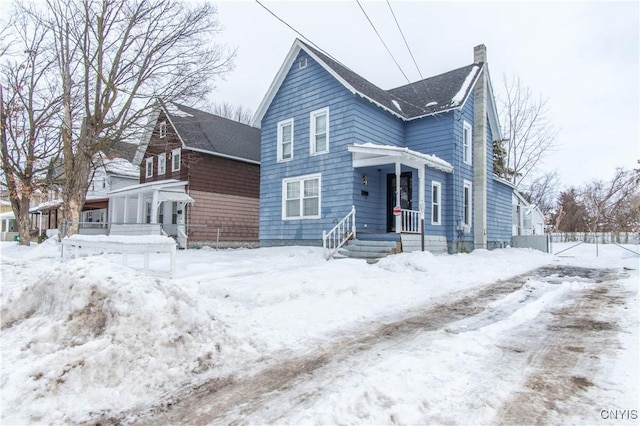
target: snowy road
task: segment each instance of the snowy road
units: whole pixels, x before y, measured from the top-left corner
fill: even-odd
[[[602,421],[601,411],[611,408],[588,398],[589,388],[593,387],[600,359],[618,346],[617,322],[624,313],[628,290],[617,284],[618,271],[610,269],[594,269],[564,266],[548,266],[506,281],[500,281],[469,291],[462,291],[443,304],[427,305],[396,321],[355,330],[297,356],[280,354],[265,362],[266,370],[253,366],[226,377],[218,378],[133,412],[97,420],[101,423],[177,424],[352,423],[482,423],[502,424],[555,422],[570,420]],[[423,395],[418,390],[427,388],[437,392]],[[430,360],[428,366],[419,359]]]

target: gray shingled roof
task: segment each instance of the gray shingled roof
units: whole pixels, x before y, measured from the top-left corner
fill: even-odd
[[[389,90],[384,90],[373,84],[343,65],[332,59],[322,52],[301,41],[302,46],[315,55],[358,92],[383,106],[389,110],[406,119],[411,119],[448,110],[462,105],[462,101],[466,99],[476,80],[479,73],[477,71],[483,67],[482,63],[473,64],[410,84]],[[457,103],[454,98],[461,98]]]
[[[164,108],[170,120],[186,147],[205,151],[224,156],[256,162],[260,162],[260,130],[251,126],[186,106],[174,103],[167,103]]]
[[[138,144],[130,143],[122,141],[117,141],[114,145],[108,152],[108,158],[123,158],[129,161],[129,162],[133,162],[136,152],[138,148]]]

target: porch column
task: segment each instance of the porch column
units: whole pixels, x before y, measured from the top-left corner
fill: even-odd
[[[401,206],[401,193],[400,195],[401,187],[401,165],[398,161],[395,164],[395,185],[396,199],[395,206]],[[401,233],[402,227],[402,214],[395,216],[395,229],[396,233]]]
[[[159,189],[158,191],[157,189],[153,191],[152,200],[151,219],[150,223],[154,224],[158,223],[157,218],[158,220],[158,207]]]
[[[109,208],[108,212],[107,221],[107,226],[108,228],[109,218],[111,218],[116,219],[115,212],[116,208],[117,198],[109,198],[108,201]]]
[[[126,196],[124,197],[123,214],[122,223],[128,223],[128,197]]]
[[[421,164],[418,170],[419,196],[419,203],[421,238],[421,251],[425,250],[424,244],[425,230],[425,166]]]
[[[137,206],[136,223],[141,224],[141,223],[145,223],[144,216],[145,213],[144,208],[144,198],[142,193],[138,193],[137,196]]]

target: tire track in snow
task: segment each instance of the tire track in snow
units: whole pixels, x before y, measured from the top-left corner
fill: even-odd
[[[571,306],[551,312],[552,320],[547,327],[548,332],[541,348],[529,357],[529,364],[523,375],[524,379],[523,389],[516,392],[504,403],[495,420],[494,424],[507,425],[520,423],[535,424],[558,423],[566,413],[570,412],[594,422],[600,421],[599,412],[602,402],[590,400],[586,392],[591,386],[598,386],[586,375],[599,369],[600,358],[618,347],[618,331],[617,322],[620,318],[620,309],[629,299],[629,293],[618,283],[612,281],[601,283],[593,288],[580,292]],[[593,413],[585,413],[585,407],[593,408]]]
[[[608,280],[614,271],[546,266],[512,278],[460,293],[459,297],[447,303],[424,306],[422,310],[410,316],[368,329],[349,330],[350,336],[339,338],[325,344],[313,353],[276,362],[254,374],[244,375],[241,371],[236,375],[213,379],[196,387],[181,391],[152,406],[138,408],[129,412],[113,414],[107,413],[91,420],[90,424],[174,424],[241,423],[243,417],[262,406],[273,393],[287,390],[308,379],[319,369],[331,363],[339,363],[352,356],[382,345],[390,346],[411,338],[416,334],[445,329],[450,324],[464,319],[479,318],[471,323],[473,328],[480,327],[492,321],[497,321],[509,315],[507,311],[501,313],[485,312],[490,304],[522,288],[532,278],[551,280],[568,276],[599,281]],[[298,396],[299,403],[306,401],[309,395]],[[272,354],[271,359],[278,359],[278,354]],[[234,412],[231,419],[225,416]]]

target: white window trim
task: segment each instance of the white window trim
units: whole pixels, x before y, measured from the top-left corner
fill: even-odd
[[[321,173],[313,174],[282,179],[282,201],[281,205],[282,209],[282,220],[286,221],[291,220],[296,220],[317,219],[321,218],[322,198],[322,184]],[[304,181],[318,179],[318,214],[311,216],[304,216]],[[291,217],[286,217],[287,188],[287,184],[296,181],[300,182],[300,210],[301,216]]]
[[[150,178],[153,177],[153,157],[147,157],[146,160],[145,172],[145,176],[146,178]]]
[[[288,118],[290,119],[283,120],[277,123],[277,162],[291,161],[294,157],[294,118]],[[291,158],[283,158],[283,148],[282,139],[283,135],[282,128],[287,125],[291,125]]]
[[[166,171],[166,153],[163,153],[158,155],[158,175],[165,175]]]
[[[172,172],[179,171],[181,167],[181,148],[177,148],[177,149],[172,150],[171,161],[171,168]],[[176,168],[174,158],[177,154],[180,158],[180,162],[179,160]]]
[[[462,202],[463,214],[463,224],[470,227],[472,225],[473,215],[473,186],[471,181],[464,180],[463,189],[463,198]],[[469,206],[468,210],[467,215],[465,215],[464,208],[464,189],[469,187],[469,198],[468,202]]]
[[[441,217],[442,208],[442,198],[441,183],[436,181],[432,181],[432,191],[431,195],[432,195],[431,205],[432,209],[431,216],[431,225],[441,225],[442,221],[442,215]],[[433,199],[433,189],[437,187],[438,199],[438,203],[439,204],[435,205]],[[433,209],[435,208],[437,209],[437,213],[438,221],[433,221]]]
[[[463,148],[462,156],[464,164],[472,165],[473,151],[472,153],[473,141],[473,137],[472,128],[471,124],[464,120],[463,125],[463,137],[462,150]],[[467,129],[469,137],[467,141],[469,143],[465,145],[465,136]],[[468,159],[467,157],[468,152]]]
[[[328,153],[329,151],[330,120],[329,107],[325,107],[311,112],[310,115],[310,155],[319,155]],[[321,115],[326,115],[326,146],[325,150],[321,151],[316,151],[316,122],[315,118]]]
[[[167,130],[166,121],[162,121],[159,125],[159,137],[161,138],[165,138],[167,133]]]

